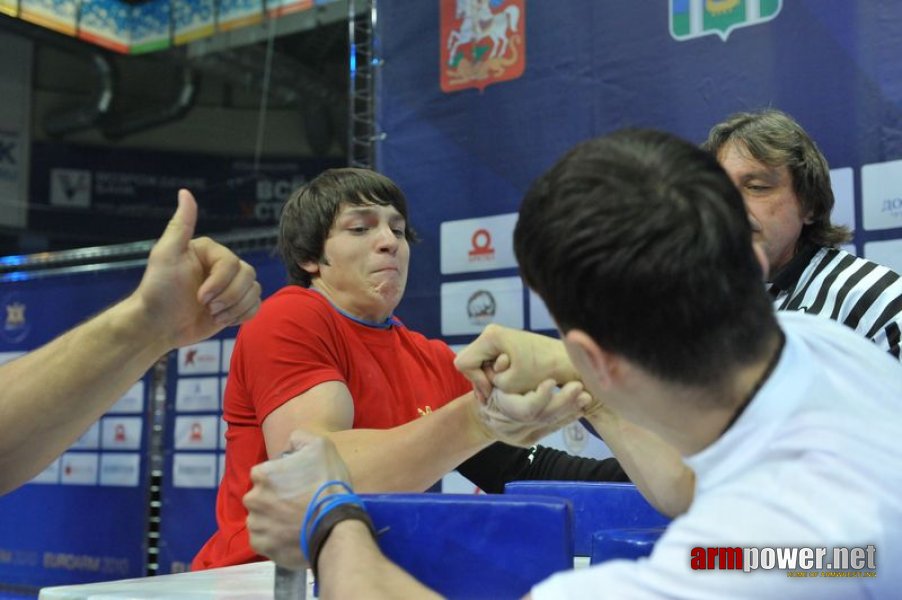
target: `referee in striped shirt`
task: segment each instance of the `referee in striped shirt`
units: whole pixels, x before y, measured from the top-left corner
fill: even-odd
[[[713,127],[703,147],[714,154],[740,191],[746,204],[756,241],[761,244],[770,264],[769,290],[777,309],[802,311],[825,316],[851,327],[896,357],[900,359],[900,327],[902,323],[902,278],[892,270],[837,248],[852,238],[848,228],[830,223],[830,215],[834,202],[827,162],[815,143],[791,117],[777,110],[768,109],[757,112],[735,114]]]

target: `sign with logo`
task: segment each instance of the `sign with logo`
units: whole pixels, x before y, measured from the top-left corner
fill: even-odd
[[[100,423],[98,420],[90,426],[71,446],[72,449],[99,449],[100,445]]]
[[[833,224],[846,226],[854,232],[856,223],[854,211],[854,170],[848,166],[844,168],[830,169],[830,175],[831,187],[833,191],[835,200],[833,209],[831,213],[831,221]]]
[[[220,342],[217,340],[212,340],[184,347],[178,350],[178,372],[181,374],[196,374],[219,373],[220,363]]]
[[[538,331],[545,330],[557,330],[557,327],[544,302],[536,293],[531,290],[529,292],[529,329]]]
[[[488,324],[493,322],[519,329],[523,329],[523,287],[519,277],[476,280],[454,283],[441,284],[441,301],[442,335],[478,334]]]
[[[902,227],[902,159],[887,162],[868,164],[864,165],[861,170],[862,190],[862,207],[864,228],[870,230],[878,230]]]
[[[194,378],[179,378],[176,390],[176,412],[193,412],[216,411],[220,408],[219,377],[196,377]]]
[[[173,485],[177,488],[213,488],[217,485],[216,472],[217,467],[215,454],[200,454],[176,453],[173,458]]]
[[[127,391],[114,405],[108,412],[111,413],[142,413],[144,406],[144,394],[145,386],[143,380],[140,380],[132,386]]]
[[[441,250],[441,274],[484,271],[517,267],[514,255],[512,236],[517,219],[517,212],[495,216],[442,222],[440,228]]]
[[[100,456],[100,486],[137,487],[139,483],[140,467],[140,453],[105,453]]]
[[[51,183],[50,204],[54,206],[88,208],[91,204],[92,176],[91,171],[82,169],[51,169]]]
[[[98,453],[67,453],[62,456],[61,461],[60,481],[62,484],[85,485],[96,485],[98,480]]]
[[[440,55],[441,89],[447,93],[475,87],[481,91],[491,84],[519,78],[525,70],[526,45],[525,0],[441,0]]]
[[[224,373],[228,373],[230,368],[230,363],[235,343],[235,338],[222,339],[222,348],[221,365],[220,370]]]
[[[782,0],[670,0],[670,32],[672,37],[680,42],[708,35],[717,35],[725,42],[733,30],[744,27],[761,24],[776,18],[782,7]]]
[[[902,273],[902,240],[895,240],[879,241],[869,242],[864,244],[864,256],[868,259],[892,269],[898,273]]]
[[[174,448],[179,449],[216,449],[218,440],[217,436],[219,419],[215,416],[180,416],[175,418],[175,435]]]
[[[101,421],[101,447],[104,449],[140,449],[141,445],[143,422],[142,417],[104,417]]]
[[[30,332],[31,328],[26,315],[27,305],[21,295],[17,292],[12,292],[5,295],[2,300],[4,321],[0,333],[5,341],[12,344],[19,343],[25,340]]]
[[[58,484],[60,476],[60,459],[56,459],[51,463],[40,473],[32,479],[29,483],[36,484]]]

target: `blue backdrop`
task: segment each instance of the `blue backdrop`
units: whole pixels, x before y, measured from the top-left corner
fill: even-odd
[[[474,275],[440,274],[440,227],[443,222],[515,212],[529,183],[575,143],[626,126],[657,127],[701,143],[711,126],[733,112],[772,106],[796,117],[823,149],[832,168],[851,168],[855,241],[858,254],[867,253],[866,242],[902,238],[902,177],[895,171],[885,176],[890,191],[870,193],[862,205],[862,166],[902,158],[902,35],[902,4],[886,0],[755,0],[628,2],[573,0],[566,2],[492,0],[487,4],[495,17],[513,6],[520,17],[516,33],[508,25],[508,58],[514,59],[513,45],[525,58],[521,76],[493,82],[492,75],[449,92],[443,91],[442,78],[462,77],[462,64],[503,68],[488,59],[496,43],[488,37],[465,44],[449,57],[449,32],[463,30],[468,1],[437,0],[411,5],[396,1],[379,2],[379,19],[383,58],[378,123],[386,135],[380,149],[381,169],[400,184],[411,202],[412,221],[426,241],[414,249],[408,294],[399,312],[409,325],[430,335],[441,335],[441,285],[466,279],[505,276],[516,272],[502,268]],[[476,31],[490,21],[484,13],[470,22]],[[863,229],[863,209],[870,211],[872,227]]]
[[[31,483],[0,498],[0,583],[39,586],[142,576],[145,568],[145,533],[148,504],[147,424],[146,413],[149,378],[145,377],[126,406],[118,405],[64,455],[36,479],[39,483]],[[120,298],[137,286],[142,268],[0,282],[0,300],[7,316],[0,341],[0,352],[20,352],[35,349]],[[22,317],[10,321],[10,306]]]

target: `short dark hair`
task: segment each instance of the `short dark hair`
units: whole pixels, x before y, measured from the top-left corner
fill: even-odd
[[[795,193],[799,199],[803,212],[811,214],[812,223],[803,226],[800,239],[821,246],[835,246],[849,241],[852,237],[848,227],[831,224],[830,217],[835,202],[830,179],[828,163],[816,144],[796,121],[788,115],[776,109],[765,109],[760,111],[735,113],[712,128],[703,147],[717,156],[723,147],[730,143],[737,143],[749,152],[752,158],[770,167],[786,166],[790,172]]]
[[[622,355],[659,378],[676,383],[708,386],[725,380],[734,369],[761,357],[777,325],[763,286],[762,272],[753,250],[751,230],[741,196],[713,156],[694,145],[666,133],[648,130],[624,130],[578,145],[533,184],[525,196],[514,233],[515,251],[525,282],[541,296],[562,332],[575,328],[583,330],[606,349]]]
[[[278,247],[287,270],[290,283],[309,287],[312,277],[299,265],[309,261],[323,262],[325,243],[342,203],[357,206],[371,204],[394,207],[406,221],[405,237],[409,243],[416,243],[417,234],[409,222],[406,197],[392,180],[374,171],[356,168],[337,168],[326,170],[308,183],[297,189],[285,203],[280,217]]]

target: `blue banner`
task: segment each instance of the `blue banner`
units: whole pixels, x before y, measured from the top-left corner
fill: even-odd
[[[65,453],[27,485],[0,498],[0,583],[29,586],[69,584],[141,576],[145,571],[148,484],[147,439],[149,431],[147,414],[150,380],[147,375],[139,381]],[[5,309],[6,320],[0,334],[0,351],[5,359],[38,347],[121,298],[136,286],[143,269],[125,269],[0,283],[0,301]]]
[[[407,296],[398,313],[412,328],[456,342],[472,339],[459,333],[497,319],[535,329],[552,328],[543,307],[502,280],[517,273],[497,257],[508,249],[511,224],[497,231],[481,223],[485,218],[514,214],[529,183],[577,142],[625,127],[656,127],[701,143],[712,125],[734,112],[774,106],[794,116],[816,140],[831,165],[837,202],[833,220],[855,228],[854,251],[902,271],[902,85],[901,4],[887,0],[746,0],[638,2],[491,0],[487,1],[429,0],[412,8],[401,1],[379,3],[382,62],[378,123],[385,136],[380,148],[381,169],[399,184],[410,199],[412,222],[426,240],[414,248]]]
[[[53,143],[36,143],[32,145],[29,223],[36,230],[78,231],[86,240],[93,236],[114,242],[116,232],[123,232],[121,242],[156,238],[172,214],[178,188],[189,188],[195,195],[199,204],[198,234],[236,230],[241,228],[270,226],[277,223],[281,206],[294,189],[326,168],[341,166],[343,161],[332,159],[265,158],[257,165],[251,157],[240,158],[190,153],[178,153]]]

